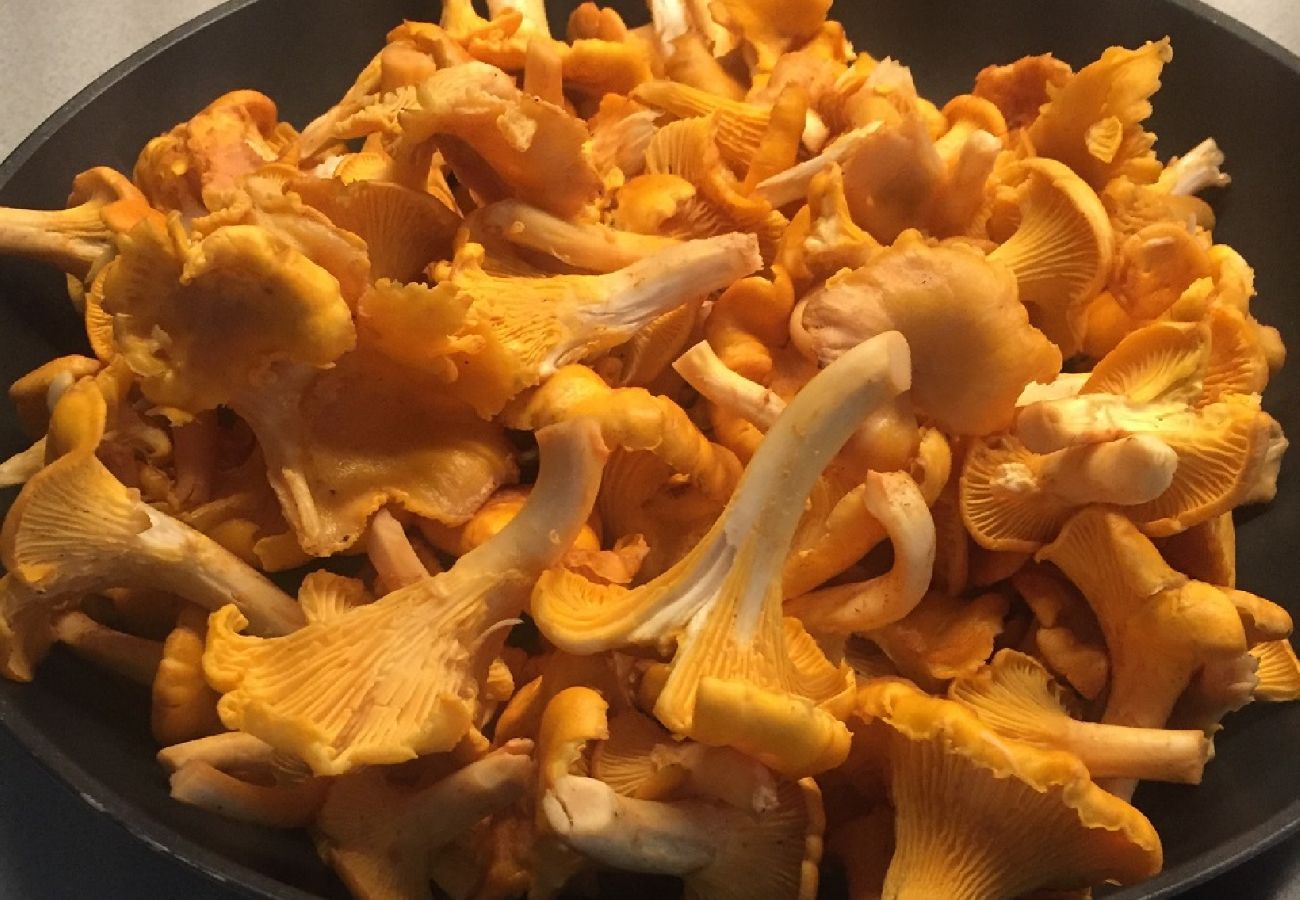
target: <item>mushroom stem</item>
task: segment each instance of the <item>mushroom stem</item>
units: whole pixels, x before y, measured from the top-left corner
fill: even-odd
[[[151,684],[162,658],[162,645],[158,642],[144,639],[108,628],[80,611],[72,611],[61,616],[55,621],[54,632],[57,639],[68,647],[77,655],[97,665],[119,674],[137,683],[147,686]]]
[[[712,403],[725,408],[747,420],[764,432],[770,429],[785,408],[785,401],[773,391],[737,373],[725,365],[706,340],[702,341],[684,353],[673,363],[673,367],[689,385]]]
[[[110,244],[110,232],[101,218],[102,201],[91,200],[72,208],[54,211],[0,208],[0,253],[30,257],[58,266],[70,274],[83,276]]]
[[[1123,396],[1097,393],[1067,398],[1044,400],[1022,407],[1017,416],[1015,433],[1029,450],[1038,453],[1049,453],[1080,444],[1105,442],[1132,434],[1157,431],[1166,419],[1187,411],[1187,405],[1179,403],[1136,403]]]
[[[366,538],[366,552],[377,573],[386,593],[416,582],[430,574],[416,554],[401,525],[387,509],[382,509],[372,518]]]
[[[191,763],[203,763],[222,770],[239,768],[271,766],[275,748],[255,736],[242,732],[235,731],[216,734],[166,747],[159,751],[156,758],[169,773],[173,773]]]
[[[231,818],[269,827],[290,828],[302,827],[311,822],[324,800],[328,782],[312,778],[297,784],[268,786],[249,783],[222,772],[206,762],[194,761],[181,766],[170,778],[172,798]]]
[[[678,244],[677,239],[618,230],[598,223],[574,223],[514,199],[507,199],[485,206],[477,215],[481,224],[500,234],[502,238],[516,245],[546,253],[569,265],[594,272],[607,273],[635,263],[655,253]]]
[[[561,777],[542,799],[542,809],[551,828],[571,847],[605,865],[631,872],[684,876],[705,867],[713,860],[718,837],[735,829],[736,821],[745,814],[731,807],[697,801],[660,802],[621,797],[599,780],[574,776]]]
[[[1139,728],[1071,720],[1061,723],[1061,748],[1076,754],[1085,765],[1094,779],[1117,777],[1194,784],[1200,783],[1206,762],[1213,757],[1213,744],[1201,730],[1170,730],[1155,728]]]
[[[1135,435],[1108,442],[1069,448],[1044,456],[1036,478],[1044,491],[1069,505],[1105,504],[1134,505],[1147,502],[1161,495],[1171,484],[1178,462],[1177,454],[1163,441],[1148,435]]]
[[[786,604],[785,613],[799,616],[811,630],[844,633],[872,631],[890,624],[906,616],[922,599],[930,585],[936,551],[936,534],[934,522],[920,489],[907,474],[868,472],[865,484],[864,501],[868,511],[884,527],[894,548],[894,564],[888,572],[864,582],[841,585],[813,592]]]

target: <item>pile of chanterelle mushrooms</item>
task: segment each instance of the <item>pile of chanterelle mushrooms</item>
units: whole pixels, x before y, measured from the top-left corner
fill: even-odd
[[[1271,499],[1285,439],[1259,396],[1285,355],[1278,332],[1251,317],[1252,269],[1212,235],[1213,213],[1196,193],[1228,183],[1212,140],[1162,164],[1144,127],[1170,43],[1111,49],[1078,72],[1048,54],[991,67],[941,108],[918,95],[906,66],[853,50],[822,0],[650,0],[652,24],[630,28],[615,11],[584,2],[553,35],[539,0],[491,0],[485,19],[465,0],[446,0],[440,23],[403,22],[339,101],[299,132],[259,92],[231,92],[144,147],[131,177],[100,167],[77,176],[66,211],[0,211],[0,248],[62,266],[94,354],[58,357],[15,382],[9,392],[35,444],[0,466],[5,484],[23,485],[0,533],[0,670],[26,681],[54,643],[151,688],[153,729],[175,798],[265,826],[310,828],[321,854],[359,898],[546,896],[595,889],[608,870],[676,876],[690,898],[811,898],[824,854],[845,869],[853,897],[990,899],[1143,879],[1161,869],[1161,841],[1129,799],[1138,779],[1197,783],[1224,715],[1248,702],[1300,696],[1287,611],[1235,586],[1233,508]]]

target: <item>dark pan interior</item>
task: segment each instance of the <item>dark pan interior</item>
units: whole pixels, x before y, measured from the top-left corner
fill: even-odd
[[[939,101],[967,89],[980,66],[1048,50],[1078,66],[1108,47],[1171,35],[1176,53],[1157,96],[1154,124],[1162,156],[1180,153],[1207,135],[1216,137],[1226,152],[1234,184],[1214,200],[1221,221],[1215,236],[1239,249],[1257,270],[1256,313],[1280,329],[1289,347],[1300,348],[1293,295],[1300,286],[1300,262],[1292,217],[1300,205],[1300,118],[1283,114],[1300,96],[1300,62],[1193,2],[1105,0],[966,0],[840,0],[834,11],[858,47],[910,64],[924,93]],[[339,96],[393,24],[436,14],[431,0],[237,0],[148,49],[98,81],[61,111],[0,167],[0,204],[47,208],[62,205],[74,173],[101,163],[129,171],[137,148],[223,91],[243,87],[260,89],[279,101],[282,117],[300,125]],[[56,652],[31,686],[0,683],[0,719],[38,758],[149,843],[256,895],[345,897],[302,835],[266,831],[219,820],[169,801],[148,734],[146,692],[119,684]],[[1144,786],[1136,798],[1165,838],[1166,873],[1145,885],[1113,893],[1115,898],[1162,897],[1231,865],[1297,828],[1300,812],[1300,705],[1257,706],[1230,717],[1202,787]],[[37,266],[0,258],[0,382],[6,383],[48,358],[84,347],[80,326],[65,298],[62,276]],[[1294,547],[1300,515],[1300,454],[1291,454],[1283,467],[1279,497],[1270,507],[1238,516],[1241,585],[1300,612],[1295,586],[1300,569]],[[1265,404],[1292,435],[1300,435],[1300,372],[1293,365],[1271,384]],[[8,406],[0,415],[0,451],[8,455],[24,445]],[[638,0],[612,3],[635,23],[645,18]],[[553,14],[561,27],[568,4],[555,2]]]

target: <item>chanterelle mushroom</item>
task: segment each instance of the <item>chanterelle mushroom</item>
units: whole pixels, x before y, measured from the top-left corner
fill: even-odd
[[[1007,271],[988,263],[978,251],[962,246],[930,246],[917,234],[902,236],[894,246],[877,254],[862,268],[836,276],[795,310],[791,329],[806,334],[806,350],[824,364],[874,334],[890,330],[901,331],[911,347],[913,370],[911,397],[916,409],[949,433],[983,435],[1005,427],[1012,419],[1017,398],[1028,383],[1051,381],[1060,370],[1061,354],[1029,321],[1024,307],[1018,302],[1015,281]]]
[[[1153,826],[1139,811],[1093,784],[1084,765],[1071,754],[1001,739],[961,704],[928,696],[904,681],[880,679],[863,686],[858,699],[863,716],[880,719],[889,727],[889,786],[895,813],[895,852],[885,879],[884,896],[901,900],[929,900],[940,897],[964,900],[1018,896],[1040,888],[1072,889],[1104,881],[1132,883],[1160,871],[1162,848]]]
[[[965,705],[1002,738],[1070,752],[1079,757],[1093,778],[1123,777],[1199,784],[1205,763],[1213,755],[1212,745],[1202,731],[1128,727],[1081,721],[1072,717],[1067,709],[1065,695],[1039,661],[1016,651],[1005,649],[998,652],[988,666],[970,677],[955,680],[949,687],[949,697]]]
[[[329,620],[314,622],[285,639],[265,640],[239,634],[246,621],[235,607],[226,607],[212,619],[204,665],[210,682],[223,694],[218,710],[227,726],[244,730],[304,759],[317,774],[341,774],[362,765],[394,763],[456,746],[476,720],[481,684],[504,639],[503,623],[511,622],[523,609],[537,575],[562,555],[591,512],[606,452],[593,422],[579,420],[537,433],[542,453],[541,474],[527,505],[499,534],[465,555],[448,571],[425,578]],[[337,665],[323,665],[322,658],[338,659]],[[401,698],[393,702],[380,702],[381,697]]]
[[[1147,728],[1163,728],[1182,694],[1202,670],[1241,663],[1247,652],[1246,636],[1238,613],[1228,594],[1218,587],[1189,579],[1168,566],[1149,539],[1121,514],[1093,506],[1074,515],[1054,542],[1041,550],[1037,556],[1055,564],[1080,588],[1097,616],[1111,659],[1111,684],[1102,723]]]
[[[790,403],[752,459],[730,504],[696,547],[664,574],[634,590],[593,585],[575,574],[552,570],[541,578],[533,595],[533,614],[543,632],[560,648],[584,654],[631,644],[677,646],[669,676],[655,704],[654,713],[670,730],[708,744],[734,746],[785,774],[808,774],[836,766],[848,750],[848,732],[839,719],[852,688],[851,673],[830,663],[795,619],[782,618],[781,569],[803,509],[789,498],[806,496],[827,462],[867,413],[908,386],[907,344],[897,333],[887,333],[858,345],[808,383]]]

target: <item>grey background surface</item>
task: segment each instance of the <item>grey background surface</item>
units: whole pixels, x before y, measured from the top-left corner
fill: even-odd
[[[50,776],[5,732],[0,730],[0,900],[62,900],[66,898],[187,898],[191,900],[227,900],[234,896],[149,850]],[[89,82],[139,48],[183,22],[219,4],[215,0],[0,0],[0,159],[5,156],[44,119]],[[1293,900],[1300,897],[1300,840],[1292,838],[1238,872],[1195,891],[1186,900],[1238,897],[1253,900]],[[1300,0],[1211,0],[1210,5],[1246,23],[1300,54]],[[1295,100],[1284,103],[1284,114],[1296,108]]]

